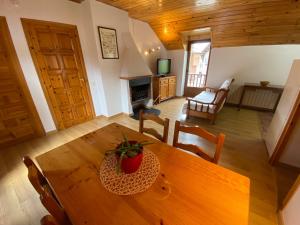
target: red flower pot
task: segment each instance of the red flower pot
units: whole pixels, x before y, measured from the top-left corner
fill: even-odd
[[[122,171],[127,174],[136,172],[139,168],[141,164],[143,157],[143,153],[140,153],[134,157],[130,158],[131,157],[125,157],[122,159],[121,166]],[[136,141],[127,141],[131,144],[135,144],[138,142]],[[116,155],[117,159],[118,161],[119,159],[119,155]],[[121,144],[116,147],[118,148],[120,147],[122,143]]]
[[[132,158],[124,158],[121,163],[121,168],[123,172],[127,173],[127,174],[136,172],[139,168],[141,164],[143,157],[143,153],[141,153],[136,156]]]

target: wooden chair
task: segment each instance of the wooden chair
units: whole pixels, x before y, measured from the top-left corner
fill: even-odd
[[[174,137],[173,142],[173,146],[178,148],[192,152],[206,160],[217,164],[219,160],[224,142],[225,140],[225,136],[222,132],[217,136],[214,135],[199,127],[192,127],[181,125],[179,121],[176,121],[175,124]],[[199,136],[215,144],[216,144],[216,148],[215,153],[213,157],[210,156],[206,153],[198,146],[191,144],[187,144],[179,143],[178,140],[179,136],[179,132],[182,132],[191,134]]]
[[[54,195],[52,190],[50,186],[45,178],[31,159],[27,156],[23,158],[24,165],[25,164],[28,169],[28,176],[29,180],[40,196],[40,199],[42,203],[47,210],[53,217],[57,223],[57,224],[62,225],[71,225],[71,224],[64,210],[59,203]],[[46,219],[43,220],[46,221]]]
[[[142,133],[146,133],[151,135],[155,137],[161,141],[167,143],[168,138],[169,120],[168,118],[164,119],[164,120],[157,116],[153,114],[149,114],[145,113],[141,110],[139,116],[140,123],[139,124],[139,132]],[[151,128],[145,128],[144,125],[144,121],[146,120],[150,120],[155,122],[163,126],[164,127],[163,134],[164,135],[159,134],[155,129]]]
[[[47,215],[43,217],[40,222],[41,225],[59,225],[55,220],[53,216],[49,215]]]
[[[27,156],[25,156],[24,158],[23,156],[23,161],[26,166],[28,170],[28,178],[32,185],[35,189],[40,195],[44,192],[43,189],[48,188],[46,189],[50,188],[50,187],[47,181],[43,175],[37,167],[31,158]]]
[[[45,191],[45,192],[40,195],[40,199],[42,203],[47,210],[53,217],[58,224],[61,225],[71,225],[71,224],[64,210],[56,200],[53,195],[46,190]]]

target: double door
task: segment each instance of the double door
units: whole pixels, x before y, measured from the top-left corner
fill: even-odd
[[[154,77],[153,80],[153,93],[154,101],[160,103],[160,102],[171,98],[176,96],[176,76],[170,75],[171,76],[161,77]]]
[[[176,77],[172,77],[168,78],[161,78],[160,83],[161,101],[165,100],[172,97],[176,96]]]
[[[92,119],[94,115],[89,87],[82,54],[80,43],[76,26],[50,22],[22,19],[22,22],[32,57],[36,67],[47,101],[55,122],[58,129],[63,129],[82,122]]]

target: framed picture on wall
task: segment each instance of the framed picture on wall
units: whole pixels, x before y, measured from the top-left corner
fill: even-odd
[[[116,29],[98,26],[98,29],[100,41],[102,56],[103,59],[119,59],[119,56],[117,38]]]

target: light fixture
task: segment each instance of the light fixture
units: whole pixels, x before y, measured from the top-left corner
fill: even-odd
[[[165,25],[163,31],[165,35],[166,33],[167,35],[168,31],[167,25]]]
[[[216,3],[216,0],[200,0],[195,3],[197,7],[198,6],[206,6],[211,5]]]
[[[158,51],[160,51],[161,47],[159,46],[155,47],[157,48],[153,47],[144,51],[144,55],[146,56],[150,54],[154,53]]]

